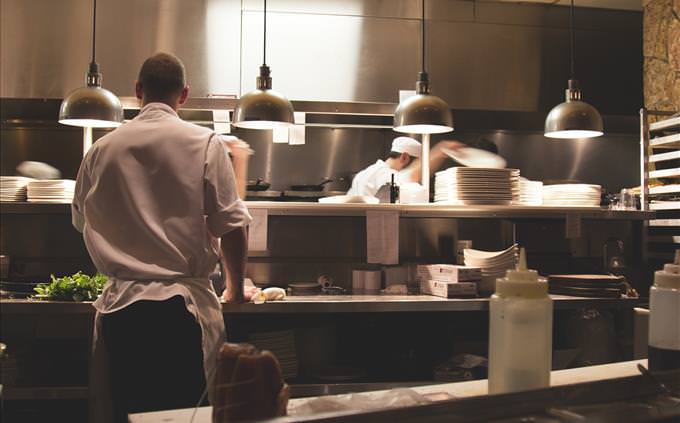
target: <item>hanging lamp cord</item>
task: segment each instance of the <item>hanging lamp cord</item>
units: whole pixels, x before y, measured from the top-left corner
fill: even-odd
[[[570,79],[575,80],[575,51],[574,16],[574,0],[571,0],[570,15],[570,50],[571,54],[570,61]]]
[[[425,30],[425,0],[422,0],[422,4],[421,25],[421,33],[422,31],[421,38],[422,45],[421,56],[421,65],[422,73],[426,73],[425,67],[426,59],[425,61],[426,38],[425,40],[426,35]]]
[[[264,7],[263,18],[264,22],[263,41],[263,65],[266,66],[266,42],[267,20],[267,0],[264,0]]]
[[[95,56],[96,34],[96,18],[97,0],[93,0],[93,17],[92,38],[92,58],[91,62],[95,64]]]

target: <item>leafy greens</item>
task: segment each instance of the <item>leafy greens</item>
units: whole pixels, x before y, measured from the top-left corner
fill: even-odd
[[[94,301],[101,293],[108,279],[105,275],[98,273],[91,277],[79,271],[75,274],[71,276],[66,276],[58,278],[51,274],[51,283],[38,284],[34,289],[39,296],[47,299],[67,301]]]

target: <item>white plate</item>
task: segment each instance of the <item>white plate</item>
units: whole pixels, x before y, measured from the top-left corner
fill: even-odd
[[[457,162],[466,166],[476,168],[505,168],[506,162],[503,158],[493,153],[479,149],[467,147],[456,149],[441,148],[443,152]]]

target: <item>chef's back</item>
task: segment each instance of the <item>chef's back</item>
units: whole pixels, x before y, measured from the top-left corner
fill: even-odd
[[[233,170],[224,146],[211,130],[181,120],[170,106],[162,103],[150,103],[144,106],[137,117],[96,141],[84,159],[79,173],[74,202],[74,225],[82,228],[86,246],[97,269],[107,275],[124,280],[169,279],[184,277],[207,277],[217,261],[215,238],[249,219],[248,212],[236,192]]]

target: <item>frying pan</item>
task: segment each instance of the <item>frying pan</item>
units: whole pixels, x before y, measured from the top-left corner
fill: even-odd
[[[291,191],[323,191],[325,185],[334,181],[329,178],[325,178],[318,184],[307,184],[295,185],[291,185]]]
[[[270,183],[266,182],[261,178],[257,178],[257,180],[249,180],[247,183],[247,187],[246,187],[248,191],[265,191],[269,189],[270,187]]]

